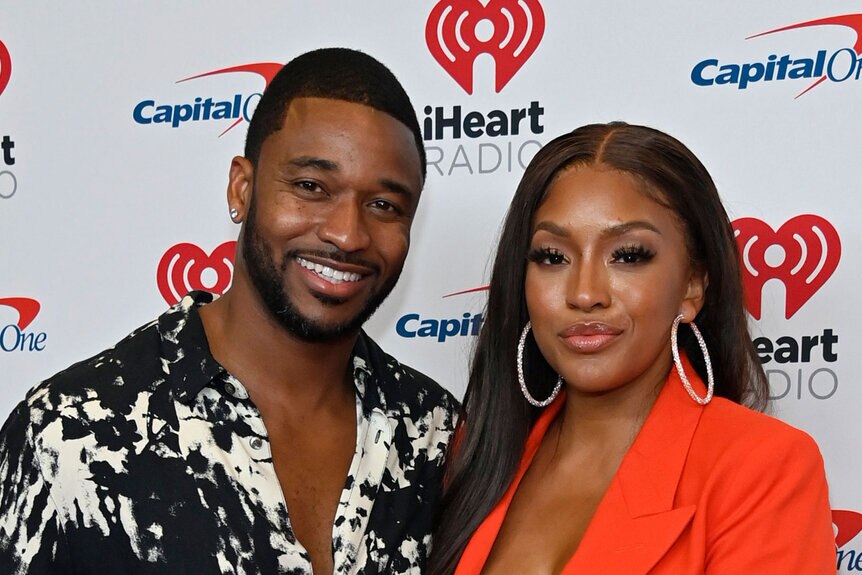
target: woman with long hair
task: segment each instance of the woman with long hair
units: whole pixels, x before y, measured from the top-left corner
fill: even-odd
[[[816,444],[804,433],[761,413],[768,400],[768,384],[749,335],[734,234],[712,179],[700,161],[679,141],[654,129],[621,123],[584,126],[547,144],[530,163],[515,194],[502,231],[492,273],[485,321],[475,351],[456,445],[450,456],[447,487],[431,560],[431,574],[666,574],[835,573],[835,551],[823,462]]]

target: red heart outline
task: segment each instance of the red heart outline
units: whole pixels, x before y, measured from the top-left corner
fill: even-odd
[[[763,221],[755,218],[739,218],[732,223],[740,256],[741,269],[747,309],[756,320],[761,318],[762,288],[769,279],[778,279],[785,285],[786,295],[785,318],[789,319],[822,287],[836,269],[841,256],[841,243],[837,231],[825,218],[811,214],[803,214],[790,219],[776,231]],[[772,246],[780,246],[786,255],[780,265],[772,266],[766,262],[765,255],[767,249]]]
[[[177,244],[168,249],[162,257],[157,268],[157,285],[162,296],[169,305],[174,305],[188,292],[194,290],[205,290],[222,295],[231,285],[236,247],[236,241],[232,240],[223,243],[217,247],[208,255],[197,245],[185,242]],[[205,287],[202,282],[202,274],[207,269],[213,269],[217,275],[217,283],[211,287]]]
[[[539,0],[489,0],[485,6],[478,0],[441,0],[433,8],[426,23],[426,43],[433,57],[468,94],[473,93],[473,66],[476,58],[483,53],[491,55],[495,63],[495,90],[499,93],[531,56],[541,41],[545,27],[544,13]],[[486,40],[480,40],[476,34],[476,25],[483,20],[489,20],[493,25],[493,34]]]

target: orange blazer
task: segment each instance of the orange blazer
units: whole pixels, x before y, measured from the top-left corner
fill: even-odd
[[[666,383],[605,494],[579,546],[563,570],[562,575],[618,575],[661,574],[758,575],[763,574],[834,575],[838,568],[824,466],[818,447],[808,435],[780,421],[718,397],[706,406],[697,405],[688,395],[673,367]],[[519,483],[530,464],[547,429],[565,402],[559,397],[540,416],[529,435],[519,469],[506,493],[473,535],[464,552],[455,573],[461,575],[481,573]],[[701,397],[706,389],[688,363],[685,370]]]

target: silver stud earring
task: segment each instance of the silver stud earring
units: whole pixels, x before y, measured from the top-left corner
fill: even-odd
[[[707,373],[708,384],[706,396],[702,398],[695,392],[685,372],[679,355],[677,339],[678,331],[678,327],[684,316],[680,313],[673,321],[671,333],[671,341],[673,358],[677,371],[685,389],[693,400],[700,405],[706,405],[712,400],[714,389],[714,377],[710,359],[705,342],[699,330],[693,322],[689,323],[690,326],[702,352]]]
[[[229,211],[230,218],[234,221],[236,221],[238,217],[239,213],[237,209],[235,207],[231,207]]]
[[[531,322],[528,321],[521,334],[517,349],[517,371],[518,379],[521,391],[527,401],[532,405],[536,407],[544,407],[550,404],[556,398],[560,391],[562,386],[563,380],[559,375],[554,389],[549,397],[544,400],[540,401],[534,398],[528,391],[524,375],[523,364],[523,356],[526,338],[531,328]]]

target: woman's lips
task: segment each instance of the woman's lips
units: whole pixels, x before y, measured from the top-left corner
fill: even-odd
[[[621,329],[599,322],[580,322],[572,325],[562,331],[559,335],[568,346],[577,352],[586,353],[594,353],[602,349],[611,343],[622,333]]]

